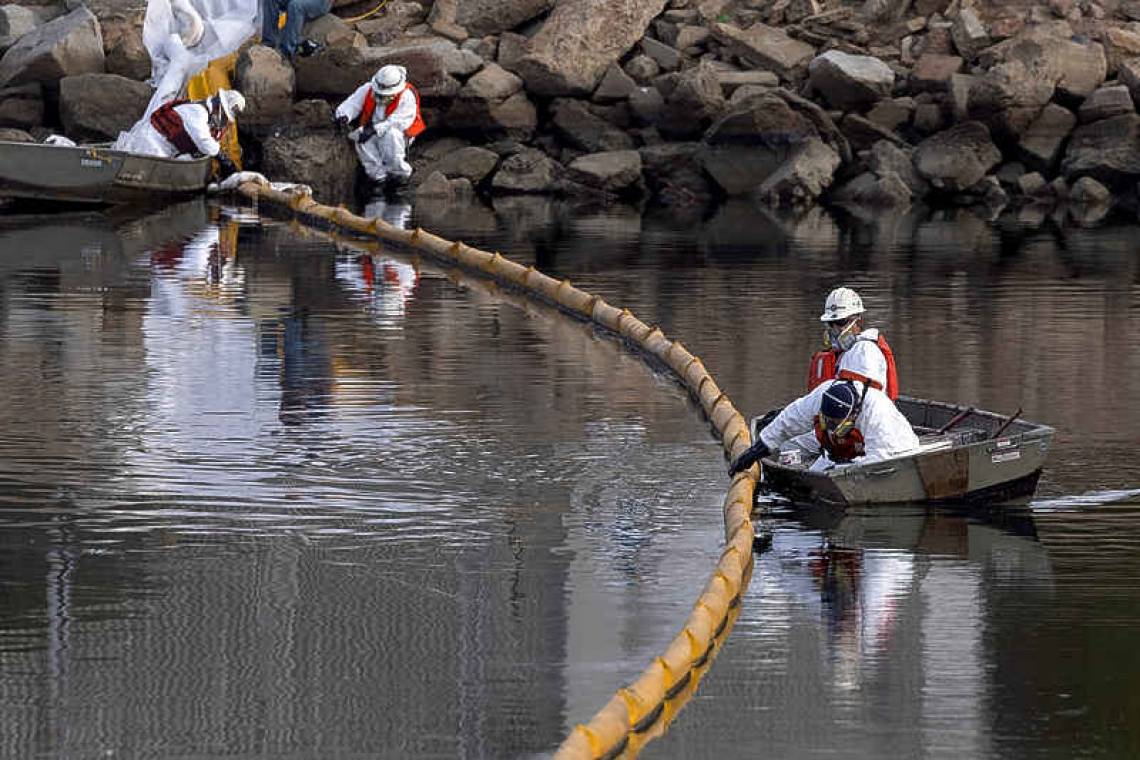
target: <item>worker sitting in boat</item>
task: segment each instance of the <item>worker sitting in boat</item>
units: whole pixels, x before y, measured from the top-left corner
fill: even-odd
[[[378,70],[371,80],[358,88],[337,107],[334,116],[335,127],[343,134],[354,121],[359,126],[347,135],[353,141],[361,164],[371,182],[373,192],[396,189],[406,184],[412,173],[412,166],[406,161],[407,152],[415,138],[426,128],[421,115],[418,91],[407,80],[407,73],[404,67],[396,65],[385,65]]]
[[[865,311],[861,297],[853,289],[841,287],[832,291],[826,299],[824,311],[819,320],[825,324],[824,349],[813,355],[809,369],[808,384],[809,391],[825,381],[837,378],[869,382],[875,388],[885,392],[893,402],[898,396],[898,375],[893,353],[879,330],[865,328],[863,315]]]
[[[202,101],[173,100],[155,109],[140,133],[135,152],[168,157],[188,157],[209,156],[215,158],[219,165],[219,178],[224,178],[238,170],[233,161],[222,149],[221,141],[226,131],[235,124],[237,115],[243,111],[246,104],[244,96],[236,90],[220,89],[218,93]]]
[[[807,456],[818,456],[809,469],[815,471],[852,464],[863,464],[901,455],[918,448],[919,441],[910,424],[885,393],[869,384],[852,380],[827,380],[809,393],[788,405],[760,431],[753,445],[733,461],[728,469],[730,477],[746,469],[760,459],[788,444]]]

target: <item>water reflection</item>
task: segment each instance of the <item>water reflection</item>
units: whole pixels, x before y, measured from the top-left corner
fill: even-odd
[[[0,755],[213,754],[217,746],[236,756],[373,754],[399,736],[403,754],[421,757],[513,757],[549,750],[639,673],[673,639],[714,565],[723,537],[724,454],[686,393],[592,328],[421,260],[260,217],[247,207],[190,203],[154,216],[88,215],[0,224],[0,370],[13,393],[0,409],[0,578],[6,613],[0,621],[0,694],[11,713],[0,725]],[[801,393],[805,364],[818,339],[819,301],[838,280],[859,287],[897,353],[908,392],[1012,412],[1059,428],[1036,503],[1016,520],[941,512],[863,511],[827,518],[776,507],[773,550],[759,558],[735,628],[680,720],[644,750],[651,757],[743,756],[811,754],[995,757],[1082,751],[1121,756],[1135,742],[1126,694],[1139,662],[1129,648],[1140,623],[1136,437],[1139,354],[1122,336],[1136,334],[1140,275],[1132,226],[1100,226],[930,211],[861,221],[816,208],[787,217],[732,203],[703,218],[615,209],[568,209],[545,198],[374,210],[537,266],[634,311],[700,356],[743,413],[763,411]]]

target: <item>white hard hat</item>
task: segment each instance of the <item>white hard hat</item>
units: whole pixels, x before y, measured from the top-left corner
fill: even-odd
[[[246,101],[243,95],[239,92],[235,90],[220,89],[217,96],[223,112],[229,121],[235,121],[238,114],[245,110]]]
[[[846,318],[865,312],[861,298],[853,289],[841,287],[832,291],[826,299],[824,311],[819,320],[825,322]]]
[[[404,67],[396,65],[385,65],[378,70],[371,80],[372,88],[377,95],[382,96],[395,95],[403,89],[406,83],[406,71]]]

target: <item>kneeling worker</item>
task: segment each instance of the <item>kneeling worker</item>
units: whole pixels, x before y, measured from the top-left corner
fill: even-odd
[[[406,159],[408,149],[414,140],[426,127],[421,115],[418,91],[408,82],[405,68],[397,65],[385,65],[379,69],[370,82],[363,84],[337,107],[334,118],[337,129],[343,133],[354,120],[359,126],[347,136],[354,142],[358,157],[365,172],[377,190],[406,183],[413,171]]]
[[[919,441],[910,424],[885,393],[869,384],[851,380],[831,380],[820,385],[811,392],[788,405],[761,431],[753,445],[733,461],[728,469],[730,477],[746,469],[760,459],[779,449],[782,444],[795,439],[794,445],[810,455],[820,454],[809,470],[820,471],[835,466],[867,463],[901,455],[918,448]]]
[[[233,161],[222,149],[220,141],[224,135],[236,122],[236,116],[245,109],[245,98],[239,91],[224,89],[202,101],[173,100],[154,110],[140,135],[137,152],[174,158],[181,155],[213,157],[219,162],[220,178],[224,178],[238,170]]]

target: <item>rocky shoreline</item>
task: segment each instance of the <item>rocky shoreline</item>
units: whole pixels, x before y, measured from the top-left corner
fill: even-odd
[[[374,4],[334,0],[333,12],[308,24],[306,34],[326,45],[318,54],[292,62],[263,45],[248,46],[239,57],[233,82],[249,100],[240,131],[246,166],[276,179],[308,183],[320,199],[350,198],[357,169],[351,145],[332,131],[332,108],[384,63],[400,63],[419,89],[428,129],[413,147],[414,192],[426,196],[540,194],[588,198],[624,198],[692,208],[740,195],[770,206],[797,206],[819,202],[876,210],[931,206],[1032,204],[1064,207],[1094,219],[1115,202],[1135,210],[1140,164],[1140,0],[1050,0],[1046,3],[979,0],[479,0],[389,0],[378,12],[358,21]],[[150,61],[142,42],[143,7],[135,0],[54,1],[48,5],[0,5],[0,140],[35,140],[58,131],[77,141],[109,141],[134,123],[150,98]]]

